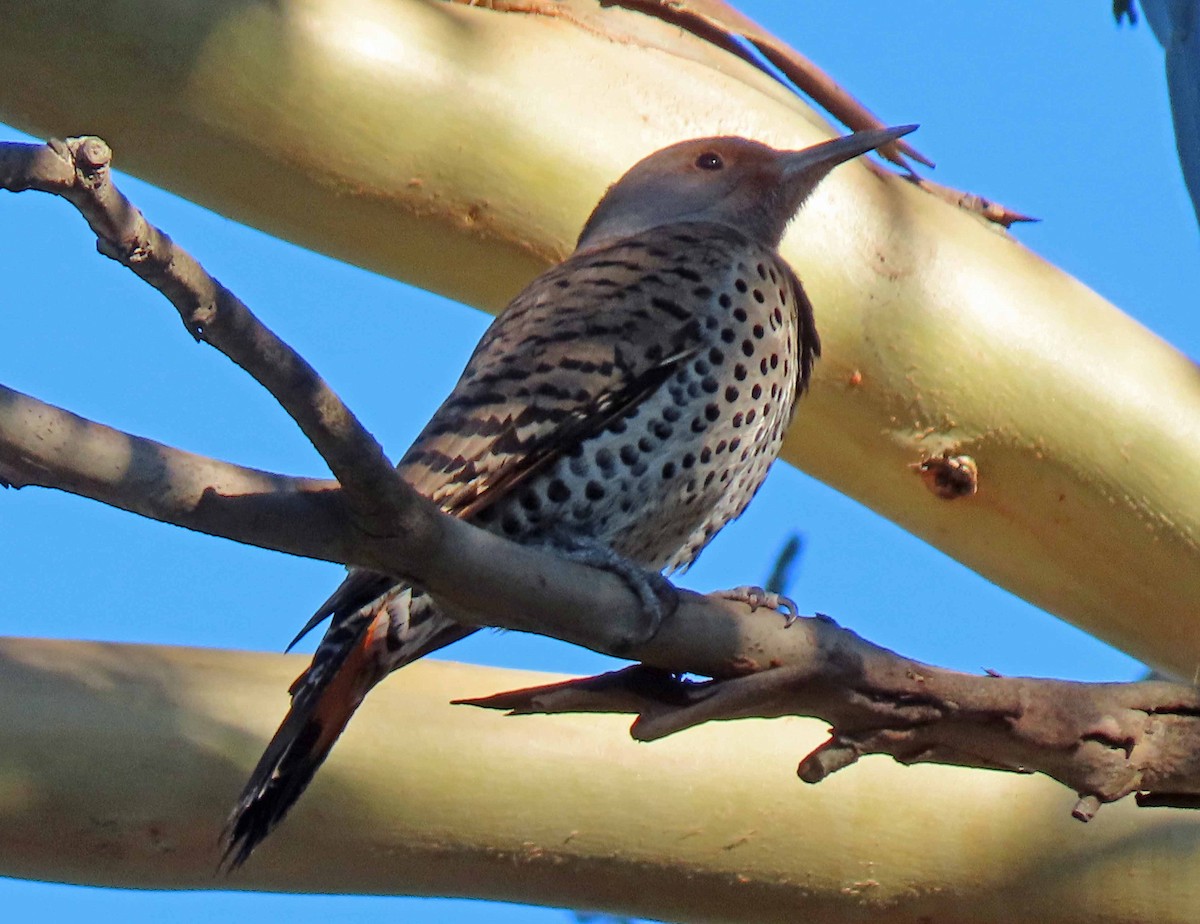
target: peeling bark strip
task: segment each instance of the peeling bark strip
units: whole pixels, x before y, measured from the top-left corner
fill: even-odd
[[[815,63],[786,44],[739,11],[720,0],[599,0],[601,7],[616,6],[650,15],[672,24],[743,59],[757,68],[765,70],[758,59],[747,51],[741,40],[749,43],[797,87],[844,125],[852,130],[881,129],[887,125]],[[880,155],[903,169],[912,170],[905,157],[932,168],[935,164],[905,141],[900,140],[879,148]]]
[[[470,6],[481,6],[497,12],[530,14],[562,18],[603,32],[602,17],[587,15],[589,7],[617,7],[641,13],[662,20],[736,56],[775,77],[746,46],[747,42],[798,88],[845,126],[853,130],[884,129],[887,125],[818,66],[736,9],[719,0],[589,0],[584,4],[565,3],[561,0],[450,0]],[[931,168],[935,165],[905,141],[899,140],[878,148],[880,155],[905,170],[911,170],[907,157]]]
[[[481,6],[497,12],[555,17],[610,36],[604,17],[595,14],[594,9],[615,7],[640,13],[674,25],[699,39],[736,56],[773,77],[778,76],[763,61],[775,67],[794,86],[850,130],[884,129],[888,125],[815,63],[722,0],[501,0],[450,0],[470,6]],[[1038,221],[988,198],[950,188],[917,176],[907,158],[933,169],[934,163],[903,139],[878,148],[879,155],[908,172],[908,178],[916,185],[939,198],[1007,228],[1014,223]],[[621,35],[624,40],[645,41],[634,37]]]
[[[643,609],[622,579],[539,550],[516,545],[444,514],[402,482],[373,439],[312,368],[111,185],[109,146],[94,137],[42,145],[0,144],[0,189],[50,191],[72,201],[98,235],[100,251],[122,263],[169,298],[192,334],[226,353],[278,399],[332,468],[341,485],[246,470],[122,434],[8,390],[0,391],[0,479],[10,484],[54,487],[161,520],[259,546],[415,578],[462,622],[537,632],[611,654],[643,630]],[[806,714],[831,723],[831,739],[801,761],[798,774],[814,783],[868,754],[885,753],[904,763],[928,762],[1047,774],[1080,794],[1072,814],[1087,821],[1101,805],[1137,792],[1139,805],[1200,805],[1200,689],[1164,682],[1093,684],[964,674],[923,665],[876,646],[822,616],[790,622],[777,614],[753,614],[746,605],[683,591],[654,636],[625,654],[645,663],[616,673],[463,702],[520,712],[636,712],[633,737],[649,741],[712,720]],[[684,672],[714,677],[700,684],[678,680]]]

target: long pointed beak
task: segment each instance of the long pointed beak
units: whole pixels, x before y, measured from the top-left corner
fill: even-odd
[[[917,125],[913,124],[885,129],[861,131],[801,150],[786,153],[783,164],[784,178],[789,179],[812,173],[822,176],[837,165],[866,153],[917,130]]]

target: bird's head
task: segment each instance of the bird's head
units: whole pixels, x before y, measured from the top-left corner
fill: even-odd
[[[769,246],[777,246],[787,224],[820,181],[836,166],[911,132],[918,126],[910,125],[887,129],[862,131],[797,151],[779,150],[744,138],[727,136],[682,141],[662,149],[638,162],[606,191],[583,229],[577,247],[589,249],[665,225],[701,221],[728,225]]]

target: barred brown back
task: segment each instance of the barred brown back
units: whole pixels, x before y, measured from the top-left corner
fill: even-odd
[[[456,387],[399,464],[407,481],[447,509],[520,541],[574,535],[603,542],[619,554],[651,569],[685,567],[724,524],[740,513],[759,486],[775,456],[818,347],[810,309],[794,274],[774,251],[723,225],[687,223],[657,229],[572,258],[538,279],[515,300],[484,336]]]

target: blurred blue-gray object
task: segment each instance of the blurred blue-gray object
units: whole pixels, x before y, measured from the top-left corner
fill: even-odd
[[[1175,130],[1176,144],[1185,181],[1200,223],[1200,0],[1141,0],[1142,11],[1153,32],[1165,51],[1166,74]]]

